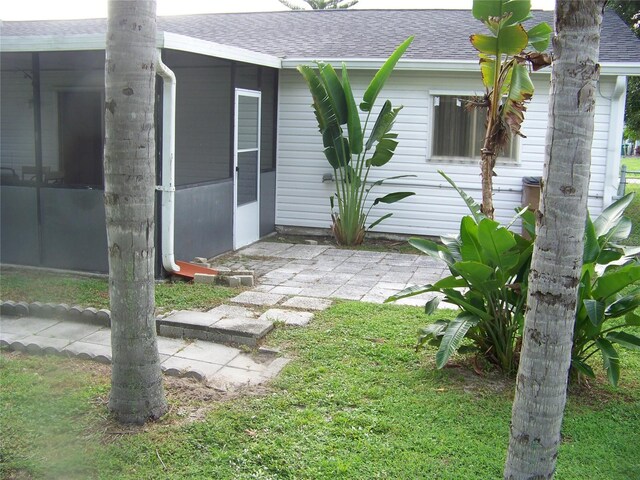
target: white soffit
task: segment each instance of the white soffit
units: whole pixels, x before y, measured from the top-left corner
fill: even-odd
[[[157,43],[158,48],[166,48],[200,54],[213,57],[275,68],[281,68],[281,62],[280,58],[236,47],[224,45],[168,32],[158,32]],[[77,35],[24,36],[8,37],[1,37],[0,52],[31,52],[104,50],[106,46],[106,34],[79,34]]]

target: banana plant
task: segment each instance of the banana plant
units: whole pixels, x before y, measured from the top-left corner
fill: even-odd
[[[492,193],[495,162],[499,153],[508,143],[513,134],[525,137],[520,131],[526,109],[525,102],[531,99],[534,92],[534,87],[529,75],[529,67],[535,71],[551,64],[551,57],[544,53],[550,43],[551,27],[546,23],[539,23],[527,31],[521,23],[531,18],[531,0],[474,0],[471,14],[488,28],[490,34],[475,34],[470,36],[471,45],[479,52],[482,79],[486,92],[482,99],[469,103],[469,108],[487,108],[487,113],[485,138],[481,150],[482,196],[482,211],[488,218],[493,218],[494,212]],[[534,52],[527,51],[527,47],[532,47]]]
[[[640,337],[631,333],[627,328],[640,326],[640,286],[640,261],[636,258],[640,251],[640,247],[621,246],[619,242],[626,240],[631,232],[631,221],[622,214],[633,199],[634,193],[630,193],[615,202],[605,209],[595,221],[587,220],[582,274],[579,286],[571,365],[574,377],[584,376],[595,377],[594,372],[587,362],[594,355],[599,352],[602,357],[603,365],[610,383],[615,386],[618,382],[620,374],[620,363],[616,345],[625,349],[640,350]]]
[[[385,101],[372,127],[368,129],[369,123],[376,100],[385,83],[399,60],[413,40],[413,35],[403,42],[386,61],[371,81],[358,108],[353,94],[346,65],[342,64],[341,78],[331,64],[316,62],[317,70],[305,65],[297,66],[305,80],[313,98],[313,107],[323,142],[325,156],[334,171],[336,192],[330,197],[332,231],[339,245],[358,245],[364,240],[365,232],[393,215],[389,212],[366,226],[372,208],[380,204],[390,204],[411,196],[415,192],[393,192],[368,202],[370,192],[387,181],[413,176],[405,175],[386,178],[375,182],[367,182],[371,167],[381,167],[390,161],[398,145],[397,134],[390,131],[402,106],[394,108],[389,100]],[[360,111],[367,115],[363,126],[361,122]]]

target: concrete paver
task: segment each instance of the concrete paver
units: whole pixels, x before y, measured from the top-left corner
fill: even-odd
[[[296,296],[289,299],[282,304],[283,307],[299,308],[300,309],[320,311],[329,308],[333,303],[330,299],[299,296]]]
[[[269,309],[259,318],[266,321],[277,322],[281,322],[287,325],[294,326],[305,326],[314,318],[314,314],[310,312],[285,310],[283,309]]]
[[[232,302],[244,304],[261,305],[274,305],[281,301],[281,300],[285,298],[285,295],[250,291],[246,291],[231,299]]]
[[[268,381],[279,373],[288,360],[277,356],[260,354],[254,357],[236,348],[204,341],[193,341],[159,336],[157,340],[162,368],[166,375],[189,376],[228,390],[248,385],[254,385]],[[53,354],[71,356],[96,361],[107,364],[111,364],[111,341],[109,328],[60,319],[49,321],[41,318],[0,316],[0,346],[33,354]],[[69,333],[69,338],[57,338],[65,332]],[[82,341],[71,339],[83,335]],[[42,331],[50,335],[41,335]],[[8,327],[14,332],[7,332]],[[237,311],[232,308],[227,311]]]

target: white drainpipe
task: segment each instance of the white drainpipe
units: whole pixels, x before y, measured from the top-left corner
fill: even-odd
[[[621,153],[621,141],[623,133],[624,121],[624,115],[626,92],[627,80],[625,76],[618,76],[615,85],[611,98],[609,137],[606,158],[606,165],[603,206],[604,209],[614,200],[618,190]]]
[[[161,238],[162,260],[163,267],[169,272],[180,272],[180,267],[175,263],[174,250],[175,184],[175,116],[176,94],[176,75],[161,61],[161,54],[159,50],[157,60],[157,73],[163,80],[163,108],[162,131],[162,185],[155,188],[161,192]]]

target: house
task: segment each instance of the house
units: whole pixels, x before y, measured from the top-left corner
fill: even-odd
[[[467,38],[483,28],[466,10],[336,10],[178,16],[158,18],[158,46],[165,67],[159,69],[157,103],[158,185],[158,271],[172,269],[174,259],[190,260],[195,256],[211,256],[242,247],[274,231],[276,227],[326,229],[330,224],[328,199],[334,186],[322,178],[332,171],[324,157],[308,90],[295,66],[317,60],[348,64],[356,97],[362,94],[373,74],[395,47],[413,33],[417,37],[383,90],[382,96],[405,106],[395,123],[400,142],[394,159],[377,174],[384,176],[415,174],[386,188],[415,191],[417,195],[386,208],[395,214],[375,229],[379,232],[435,236],[456,231],[466,207],[436,171],[443,170],[469,193],[479,198],[480,186],[478,159],[481,117],[465,113],[459,99],[483,93],[476,55]],[[0,144],[1,181],[0,262],[5,263],[91,271],[107,271],[106,239],[102,201],[102,174],[105,19],[2,23],[0,33],[1,107]],[[606,12],[600,51],[601,77],[597,97],[589,207],[596,214],[616,195],[627,75],[640,75],[640,42],[614,13]],[[549,70],[532,74],[536,90],[522,129],[527,138],[516,139],[498,163],[495,190],[497,217],[506,221],[521,202],[522,178],[542,174],[548,108]],[[553,12],[535,12],[534,20],[553,23]]]

